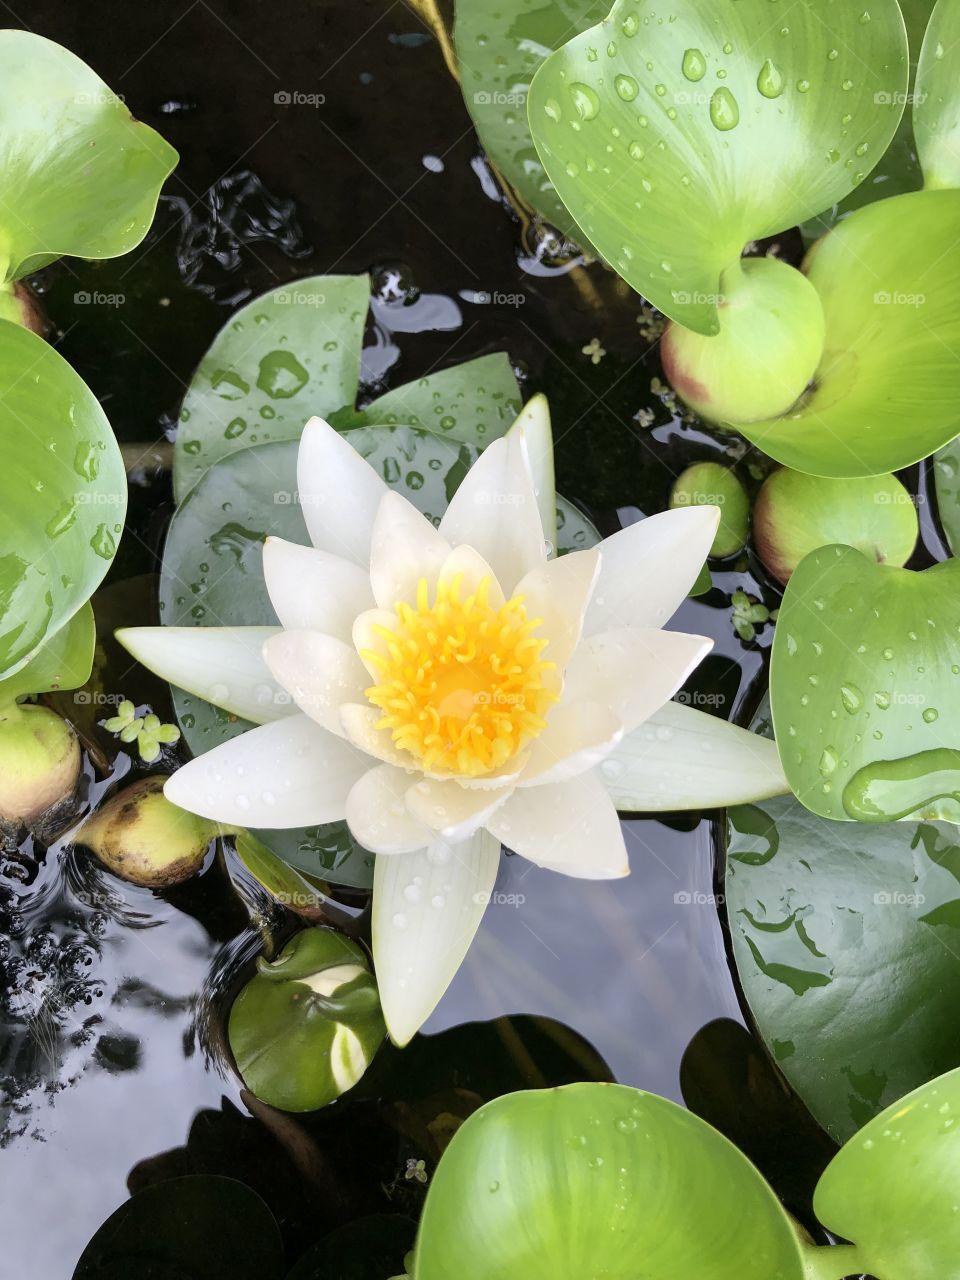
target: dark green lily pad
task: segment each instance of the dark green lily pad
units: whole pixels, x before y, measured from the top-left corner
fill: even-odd
[[[289,1274],[286,1280],[386,1280],[404,1273],[403,1259],[413,1247],[417,1224],[411,1219],[398,1214],[377,1214],[348,1224],[332,1232],[303,1255]]]

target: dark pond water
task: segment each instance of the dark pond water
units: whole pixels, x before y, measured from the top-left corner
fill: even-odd
[[[450,1092],[488,1097],[511,1088],[607,1075],[681,1100],[681,1059],[687,1102],[738,1136],[801,1211],[809,1190],[801,1114],[780,1094],[747,1122],[764,1068],[745,1031],[728,962],[716,881],[714,828],[709,817],[628,823],[633,877],[615,885],[572,882],[506,858],[498,887],[505,899],[491,909],[465,966],[420,1040],[403,1056],[387,1051],[358,1096],[309,1119],[290,1119],[243,1097],[223,1047],[222,1017],[237,977],[260,941],[218,855],[195,881],[162,895],[113,880],[82,852],[60,845],[6,849],[0,874],[0,953],[5,987],[0,1222],[4,1275],[66,1280],[89,1237],[129,1193],[181,1172],[230,1173],[260,1190],[281,1221],[289,1262],[331,1228],[371,1212],[417,1213],[423,1189],[402,1176],[408,1158],[432,1155],[423,1117],[451,1111]],[[98,393],[133,461],[130,524],[99,609],[101,626],[153,621],[157,561],[173,500],[162,461],[188,377],[229,311],[263,290],[307,274],[369,271],[380,294],[363,353],[367,394],[490,351],[508,350],[526,387],[548,390],[555,419],[559,489],[590,511],[603,532],[665,507],[672,478],[689,462],[744,448],[680,420],[650,388],[660,371],[655,342],[645,335],[640,303],[599,267],[551,259],[553,245],[515,216],[485,162],[438,45],[413,12],[387,0],[164,0],[148,5],[16,0],[3,19],[54,38],[77,52],[182,152],[149,241],[126,259],[100,265],[61,262],[35,281],[60,335],[59,348]],[[747,645],[732,631],[729,595],[739,585],[775,606],[777,596],[744,565],[719,568],[712,593],[684,607],[674,626],[715,636],[716,648],[687,692],[696,705],[744,720],[760,696],[769,629]],[[157,689],[114,654],[112,687],[162,710]],[[137,766],[121,755],[111,773],[88,763],[90,803]],[[505,1015],[540,1015],[575,1031],[600,1057],[560,1028],[528,1018],[463,1029]],[[777,1152],[784,1114],[792,1117],[794,1148],[789,1164]],[[608,354],[596,365],[581,350],[597,336]],[[323,105],[283,104],[298,94],[323,95]],[[113,305],[84,302],[84,295],[117,295]],[[810,1139],[811,1165],[823,1160],[822,1146]]]

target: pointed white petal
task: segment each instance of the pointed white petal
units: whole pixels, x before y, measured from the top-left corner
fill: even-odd
[[[460,545],[451,550],[440,570],[439,578],[446,582],[450,582],[457,576],[461,578],[460,598],[464,599],[477,591],[483,579],[489,579],[488,601],[492,609],[500,609],[505,602],[505,594],[492,568],[482,555],[472,547],[465,545]]]
[[[396,857],[377,857],[375,868],[372,929],[374,958],[381,1002],[390,1037],[400,1046],[407,1044],[435,1008],[459,968],[477,930],[495,884],[500,858],[500,843],[485,832],[479,832],[469,840],[454,846],[438,839],[425,850]]]
[[[561,781],[587,772],[609,756],[623,737],[623,728],[617,716],[606,706],[592,701],[560,704],[550,712],[547,727],[532,745],[528,764],[517,784],[521,787],[539,786]]]
[[[593,701],[605,704],[617,715],[626,732],[633,730],[669,700],[713,646],[713,640],[685,633],[636,628],[624,628],[593,636],[581,642],[567,669],[564,702]]]
[[[352,786],[369,768],[371,762],[349,744],[302,715],[294,716],[250,730],[186,764],[167,780],[164,790],[169,800],[190,812],[225,823],[272,829],[311,826],[340,820],[345,816],[347,797]]]
[[[538,865],[578,878],[605,879],[622,877],[629,872],[627,853],[617,812],[602,782],[594,771],[561,782],[516,791],[488,822],[487,829],[511,849]]]
[[[611,536],[600,544],[601,570],[583,629],[587,635],[622,627],[660,627],[675,613],[694,585],[712,544],[720,516],[719,508],[712,506],[697,506],[672,510],[649,517]]]
[[[489,563],[506,594],[510,595],[520,578],[545,559],[546,553],[542,527],[531,477],[520,452],[504,438],[490,445],[464,478],[441,522],[440,531],[452,545],[466,544],[476,549]]]
[[[549,644],[542,653],[543,659],[556,664],[558,672],[562,674],[581,637],[583,619],[599,572],[600,558],[597,550],[592,549],[574,553],[543,563],[529,573],[517,584],[516,593],[525,597],[528,618],[543,618],[544,622],[537,634],[549,638]]]
[[[452,547],[428,519],[400,494],[388,491],[381,501],[373,528],[371,547],[370,576],[376,604],[383,609],[393,609],[398,601],[415,602],[419,579],[426,578],[432,587]]]
[[[391,734],[388,730],[381,730],[376,727],[384,715],[380,710],[368,704],[348,703],[340,708],[341,721],[348,739],[360,750],[382,762],[394,765],[398,768],[410,770],[416,766],[410,753],[401,751],[393,745]]]
[[[366,848],[380,855],[409,853],[425,847],[433,838],[433,832],[408,811],[405,796],[411,785],[411,774],[386,763],[371,768],[352,788],[347,801],[346,820],[354,837]]]
[[[410,786],[408,778],[406,797],[408,810],[421,822],[448,841],[455,842],[467,839],[486,823],[486,819],[507,799],[513,788],[511,783],[504,784],[497,790],[465,788],[456,780],[440,780],[424,778]]]
[[[385,483],[345,438],[320,418],[314,417],[307,423],[301,438],[298,457],[298,490],[304,518],[311,540],[316,548],[347,559],[365,568],[369,566],[371,535],[379,503],[388,490]]]
[[[369,675],[351,643],[312,631],[283,631],[264,643],[264,659],[275,679],[293,698],[299,708],[319,724],[342,737],[344,732],[339,712],[341,705],[362,698],[364,689],[369,686]]]
[[[362,613],[355,618],[352,631],[353,646],[371,678],[367,685],[380,683],[382,671],[369,655],[373,654],[388,655],[388,641],[383,632],[395,633],[400,625],[396,613],[383,609],[371,609]]]
[[[758,801],[790,792],[775,743],[704,712],[670,701],[639,728],[628,734],[598,770],[616,807],[623,812],[650,813],[708,809]]]
[[[520,448],[530,469],[545,539],[551,549],[556,547],[556,497],[553,440],[549,405],[546,395],[538,394],[527,403],[506,436],[511,446]]]
[[[193,628],[189,627],[145,627],[120,629],[115,633],[117,640],[140,663],[162,679],[239,717],[259,724],[287,717],[297,712],[291,696],[275,681],[262,656],[264,641],[280,632],[276,627]]]
[[[272,605],[283,627],[293,630],[310,629],[349,640],[354,617],[374,604],[368,574],[356,564],[329,553],[287,542],[277,537],[268,537],[264,545],[263,560],[264,577]]]

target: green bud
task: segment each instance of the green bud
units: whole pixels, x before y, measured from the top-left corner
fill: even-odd
[[[201,867],[211,840],[219,833],[217,824],[189,813],[170,802],[163,793],[164,777],[156,776],[140,780],[112,797],[88,819],[75,838],[77,843],[91,849],[111,872],[140,886],[160,888],[179,883],[193,876]]]
[[[75,789],[79,775],[81,757],[79,743],[71,727],[58,715],[46,707],[12,703],[6,707],[0,720],[0,820],[13,824],[33,824],[49,810],[69,797]]]
[[[788,265],[771,258],[746,259],[723,274],[719,304],[720,334],[707,337],[672,322],[661,343],[664,369],[678,395],[698,413],[711,421],[746,424],[777,417],[791,409],[813,379],[823,352],[825,336],[824,312],[818,293],[807,277]]]
[[[688,467],[676,480],[671,493],[669,505],[671,509],[702,505],[717,506],[721,513],[720,524],[710,551],[710,556],[727,557],[740,551],[747,541],[749,525],[749,500],[743,486],[733,470],[713,462],[704,462]]]

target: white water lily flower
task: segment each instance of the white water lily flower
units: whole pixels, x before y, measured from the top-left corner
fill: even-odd
[[[466,476],[437,528],[383,481],[342,436],[318,418],[307,424],[299,450],[297,485],[313,549],[267,538],[263,574],[281,628],[135,629],[117,633],[131,653],[168,680],[262,725],[191,761],[168,780],[165,794],[184,809],[227,824],[267,828],[311,826],[345,819],[357,841],[376,854],[373,913],[374,958],[385,1017],[393,1040],[404,1045],[430,1015],[463,959],[494,888],[502,843],[537,865],[574,877],[598,879],[626,876],[629,864],[616,806],[661,810],[755,799],[786,789],[774,745],[669,700],[712,646],[709,639],[661,629],[692,588],[713,540],[720,512],[712,506],[673,510],[626,528],[596,547],[550,560],[541,511],[553,513],[552,457],[545,401],[532,402],[508,436],[491,444]],[[532,469],[541,477],[539,503]]]

